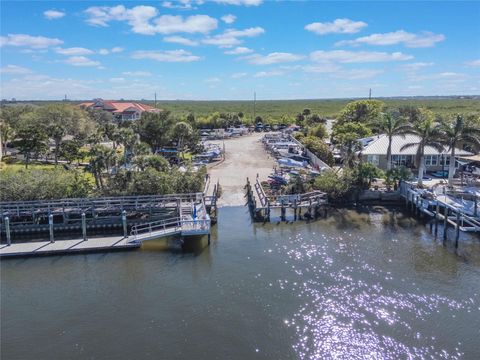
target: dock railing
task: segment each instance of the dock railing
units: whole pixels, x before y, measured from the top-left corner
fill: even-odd
[[[131,237],[129,240],[129,242],[137,241],[144,238],[153,237],[157,233],[163,232],[166,233],[168,229],[173,231],[171,232],[180,232],[182,228],[182,223],[179,217],[174,217],[176,218],[171,218],[132,226],[130,233]]]

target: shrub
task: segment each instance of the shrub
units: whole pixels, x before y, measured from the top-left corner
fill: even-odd
[[[320,139],[316,137],[312,136],[306,136],[299,140],[304,144],[307,149],[313,153],[320,159],[330,166],[334,165],[334,157],[327,144],[326,144]]]
[[[325,192],[328,196],[330,200],[338,200],[342,198],[350,191],[351,187],[351,180],[349,174],[345,172],[345,173],[341,175],[336,172],[330,170],[325,172],[324,172],[316,178],[313,186],[315,190],[319,190]]]
[[[384,172],[380,169],[374,165],[370,163],[360,163],[353,171],[354,182],[358,185],[363,188],[369,188],[372,182],[375,178],[384,177]]]
[[[310,128],[309,131],[309,135],[317,137],[321,139],[324,139],[328,137],[328,134],[326,126],[322,124],[319,124],[315,126]]]
[[[91,194],[93,190],[93,186],[84,174],[76,170],[65,170],[57,167],[57,169],[39,170],[33,170],[23,169],[19,171],[7,170],[0,172],[0,201],[19,201],[38,200],[85,197]]]

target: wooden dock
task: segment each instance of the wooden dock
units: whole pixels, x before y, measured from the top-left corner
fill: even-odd
[[[428,217],[430,220],[430,230],[434,232],[436,238],[438,234],[439,223],[443,223],[443,241],[447,241],[447,229],[450,224],[455,230],[455,247],[458,247],[460,232],[480,232],[480,218],[478,212],[478,200],[475,194],[470,202],[471,207],[468,207],[463,198],[457,199],[453,195],[446,192],[442,194],[435,194],[435,192],[426,191],[422,189],[417,189],[413,183],[403,182],[401,186],[401,195],[405,200],[406,208],[414,215],[421,217]]]
[[[280,217],[282,221],[286,220],[287,209],[293,211],[293,220],[306,219],[310,219],[317,218],[323,209],[323,217],[327,216],[328,199],[325,193],[318,191],[314,191],[309,193],[288,195],[281,195],[270,197],[266,195],[262,185],[257,177],[253,187],[247,177],[247,183],[245,187],[246,193],[247,201],[252,217],[256,221],[270,221],[271,217],[271,212],[275,210],[280,210]]]

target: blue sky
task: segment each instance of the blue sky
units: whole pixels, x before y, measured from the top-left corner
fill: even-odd
[[[71,99],[107,98],[152,99],[156,91],[158,99],[250,99],[255,88],[258,99],[289,99],[363,97],[372,87],[374,96],[451,95],[480,94],[480,2],[397,2],[393,1],[351,2],[232,0],[184,0],[150,2],[76,1],[63,2],[49,1],[1,1],[1,97],[23,99],[60,99],[66,94]]]

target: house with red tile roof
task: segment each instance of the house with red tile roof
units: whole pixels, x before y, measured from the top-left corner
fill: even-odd
[[[143,112],[160,112],[161,110],[149,105],[133,102],[116,101],[99,99],[95,99],[91,102],[85,102],[80,104],[79,106],[85,109],[97,109],[107,111],[113,114],[114,118],[121,121],[130,120],[136,120],[140,118]]]

